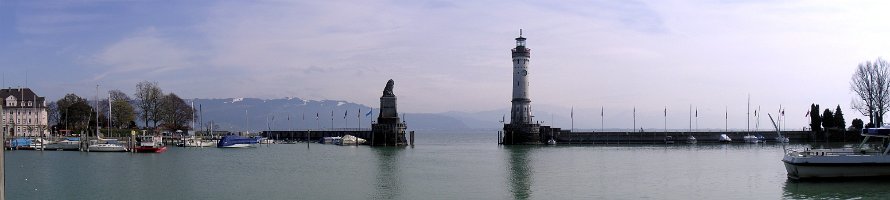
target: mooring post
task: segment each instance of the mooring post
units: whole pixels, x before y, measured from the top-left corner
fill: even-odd
[[[5,200],[5,164],[4,159],[5,149],[6,138],[5,140],[6,131],[6,127],[3,127],[2,135],[1,133],[0,136],[0,141],[2,141],[4,146],[2,150],[0,150],[0,200]],[[0,108],[0,113],[2,113],[2,108]]]
[[[414,139],[415,133],[414,131],[410,131],[410,144],[413,148],[414,144]]]

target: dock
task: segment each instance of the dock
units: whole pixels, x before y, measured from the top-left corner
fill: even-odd
[[[718,143],[721,134],[725,134],[731,138],[733,143],[745,143],[743,137],[747,135],[763,136],[764,142],[775,142],[775,138],[779,135],[774,131],[753,131],[749,132],[745,131],[715,132],[576,132],[561,130],[557,132],[547,133],[542,133],[542,137],[548,137],[551,133],[558,144],[664,144],[668,135],[674,143],[685,143],[687,139],[690,135],[696,138],[697,143]],[[815,135],[810,131],[783,131],[783,136],[788,137],[791,142],[804,142],[813,141]]]
[[[338,129],[309,130],[279,131],[281,130],[266,131],[261,131],[260,136],[277,140],[292,141],[300,141],[304,142],[308,140],[313,142],[321,139],[324,137],[341,137],[347,135],[351,135],[365,139],[370,139],[372,134],[372,128],[342,128]]]

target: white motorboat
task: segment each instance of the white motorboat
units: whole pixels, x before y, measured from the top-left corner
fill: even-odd
[[[186,138],[181,141],[180,142],[179,146],[186,147],[211,147],[216,146],[218,142],[207,140],[199,139],[201,138],[189,137],[191,138]]]
[[[549,139],[547,142],[548,145],[555,145],[558,143],[553,139]]]
[[[829,149],[806,149],[802,151],[787,150],[782,160],[786,169],[788,178],[793,179],[848,178],[856,178],[873,177],[890,176],[890,147],[890,143],[885,143],[874,148],[869,145],[868,140],[872,138],[879,138],[886,142],[890,135],[890,127],[884,127],[880,128],[872,128],[864,129],[861,135],[865,137],[859,145],[853,148]]]
[[[790,139],[788,137],[778,136],[775,139],[775,141],[778,143],[789,143]]]
[[[127,148],[122,145],[115,143],[117,142],[106,141],[107,143],[92,144],[88,146],[88,151],[91,152],[124,152],[128,151]]]
[[[45,150],[53,150],[66,151],[70,151],[79,150],[80,146],[80,142],[79,138],[66,138],[66,139],[48,144],[46,145]]]
[[[28,149],[35,150],[44,150],[46,146],[47,143],[49,143],[48,141],[41,138],[32,138],[31,141],[30,145],[26,148]]]
[[[366,141],[365,139],[359,138],[352,135],[346,135],[341,138],[339,146],[340,145],[346,146],[353,145],[357,145],[365,143]]]
[[[721,134],[718,140],[719,142],[724,143],[731,143],[732,141],[732,139],[726,134]]]
[[[745,142],[746,143],[753,143],[755,144],[760,142],[759,138],[757,136],[751,135],[747,135],[743,137],[743,139]]]
[[[339,144],[342,138],[343,137],[323,137],[320,141],[319,139],[319,143],[324,144]]]
[[[697,139],[693,136],[691,135],[687,137],[686,143],[689,144],[693,144],[697,143]]]

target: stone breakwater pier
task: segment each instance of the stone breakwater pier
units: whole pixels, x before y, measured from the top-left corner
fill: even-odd
[[[542,144],[551,139],[555,140],[559,144],[653,144],[676,143],[686,143],[687,139],[690,135],[695,138],[697,143],[720,143],[719,139],[722,134],[725,134],[732,139],[732,143],[745,143],[743,137],[747,135],[762,136],[764,142],[775,142],[778,135],[775,131],[739,131],[679,132],[674,131],[664,132],[575,132],[558,128],[552,128],[545,126],[541,126],[539,133],[538,144]],[[789,138],[790,142],[802,142],[825,141],[812,131],[783,131],[782,135]],[[505,134],[499,131],[498,140],[500,144],[511,141],[510,134]]]

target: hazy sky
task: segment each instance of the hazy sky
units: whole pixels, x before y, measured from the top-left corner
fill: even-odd
[[[105,90],[119,89],[132,94],[136,83],[143,80],[157,81],[164,90],[188,98],[256,97],[261,98],[299,97],[309,99],[339,99],[376,106],[386,81],[394,78],[401,112],[480,111],[507,108],[510,103],[511,64],[510,51],[521,27],[531,50],[530,85],[533,113],[537,105],[551,105],[557,114],[567,116],[574,105],[577,117],[597,124],[576,122],[576,127],[599,127],[599,109],[605,106],[607,127],[631,126],[631,112],[636,106],[639,124],[649,127],[663,127],[663,108],[668,107],[669,128],[688,128],[688,106],[698,107],[701,127],[723,128],[724,109],[729,109],[730,127],[745,127],[746,96],[750,93],[752,107],[761,106],[764,112],[776,113],[780,104],[786,107],[788,127],[799,128],[808,123],[804,117],[811,103],[821,103],[823,108],[841,105],[849,121],[861,115],[848,108],[853,95],[848,82],[857,63],[890,55],[890,6],[884,1],[486,1],[102,1],[29,1],[1,0],[0,7],[0,60],[7,87],[24,85],[27,71],[28,86],[54,100],[70,92],[92,97],[97,83]]]

